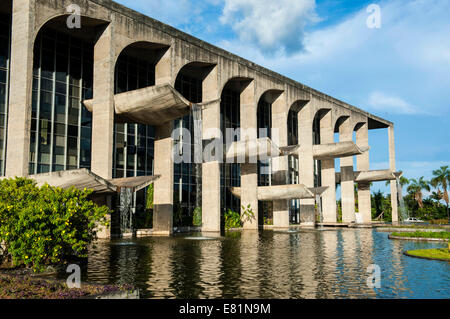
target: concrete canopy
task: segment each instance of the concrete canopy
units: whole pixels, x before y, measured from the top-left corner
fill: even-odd
[[[322,144],[318,145],[314,145],[313,150],[314,159],[319,160],[339,158],[342,158],[356,155],[360,155],[368,151],[371,147],[360,147],[353,142],[340,142],[338,143]]]
[[[160,125],[177,119],[189,114],[192,104],[186,99],[169,84],[163,84],[117,94],[114,97],[114,101],[116,117],[116,122],[121,123],[134,123],[148,125]],[[91,113],[93,110],[93,99],[82,102]]]
[[[328,187],[316,188],[309,189],[305,185],[301,184],[295,185],[286,185],[276,186],[258,187],[258,200],[261,201],[291,200],[294,199],[314,199],[316,195],[320,195],[329,188]],[[235,187],[230,189],[231,193],[237,198],[241,198],[242,190],[240,187]]]
[[[225,158],[226,162],[231,163],[235,162],[240,163],[245,160],[244,164],[245,163],[249,163],[253,160],[254,163],[255,159],[261,160],[265,160],[269,158],[281,156],[281,152],[277,145],[269,138],[263,138],[243,141],[234,142],[230,146],[226,151]]]
[[[66,189],[73,187],[80,190],[93,190],[94,193],[98,195],[118,192],[122,188],[130,188],[134,191],[140,190],[148,186],[160,177],[158,176],[147,176],[137,177],[118,179],[106,180],[87,169],[81,169],[77,170],[66,171],[47,173],[29,176],[29,178],[35,180],[38,186],[42,186],[45,184],[55,187]]]
[[[389,170],[372,170],[370,171],[358,171],[354,173],[355,182],[363,183],[364,182],[368,183],[373,182],[394,181],[403,175],[403,172],[396,172]],[[341,173],[336,173],[336,182],[338,185],[341,181]]]

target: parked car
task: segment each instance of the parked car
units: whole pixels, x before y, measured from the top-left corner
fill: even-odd
[[[405,222],[414,223],[422,223],[425,221],[412,217],[411,217],[406,220],[405,221]]]

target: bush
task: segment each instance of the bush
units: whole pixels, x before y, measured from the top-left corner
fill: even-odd
[[[37,187],[34,181],[23,178],[7,179],[0,182],[0,242],[4,243],[4,255],[11,259],[14,266],[24,265],[31,268],[35,271],[43,271],[46,266],[60,263],[72,257],[87,258],[88,245],[96,239],[98,224],[107,226],[106,216],[109,212],[108,207],[99,207],[89,200],[92,191],[85,190],[81,191],[73,188],[66,190],[45,185],[41,188]]]
[[[228,230],[235,228],[239,228],[242,227],[241,217],[239,213],[235,212],[230,209],[225,213],[225,229]]]
[[[196,207],[193,214],[193,226],[197,227],[201,227],[202,225],[202,208],[200,207]]]
[[[244,222],[250,222],[256,219],[255,215],[251,207],[251,205],[246,206],[248,207],[242,206],[242,216],[238,213],[229,209],[225,214],[225,229],[228,230],[235,228],[240,228],[242,227]]]

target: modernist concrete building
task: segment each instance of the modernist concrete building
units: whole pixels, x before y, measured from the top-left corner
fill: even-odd
[[[125,187],[135,192],[149,185],[155,178],[153,228],[155,234],[171,234],[175,225],[189,225],[195,207],[202,207],[202,231],[217,232],[221,230],[221,217],[226,209],[239,210],[250,205],[256,218],[245,222],[244,229],[257,229],[269,210],[275,227],[286,228],[294,220],[305,226],[313,226],[317,219],[317,210],[323,223],[337,222],[336,185],[341,184],[343,222],[371,222],[370,182],[391,180],[393,220],[398,222],[394,128],[392,123],[257,65],[109,0],[2,0],[0,4],[0,168],[3,175],[8,177],[32,175],[36,179],[59,185],[103,185],[102,192],[115,192]],[[241,134],[234,135],[232,146],[206,160],[175,163],[173,154],[182,154],[198,146],[198,139],[189,140],[173,133],[175,128],[185,128],[200,135],[202,150],[217,144],[225,130],[241,128]],[[370,171],[368,133],[374,129],[389,129],[390,166],[384,171]],[[245,159],[239,163],[224,163],[223,159],[240,158]],[[355,206],[355,184],[359,205]],[[79,7],[80,26],[75,15]],[[336,158],[340,158],[340,168],[335,165]]]

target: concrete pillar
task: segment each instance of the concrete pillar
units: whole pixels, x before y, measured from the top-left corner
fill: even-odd
[[[392,223],[399,223],[398,206],[398,200],[397,195],[398,197],[397,182],[392,180],[390,183],[391,194],[392,214]],[[394,124],[388,127],[389,133],[389,153],[390,169],[395,172],[396,170],[396,152],[395,145]]]
[[[217,157],[215,161],[208,161],[202,164],[202,232],[220,232],[221,220],[221,204],[220,163]],[[221,137],[220,126],[220,101],[207,105],[203,111],[203,140],[209,140]],[[203,100],[206,101],[218,100],[220,97],[218,82],[217,66],[208,75],[203,82]]]
[[[113,24],[109,24],[103,32],[94,47],[94,83],[93,106],[92,148],[92,171],[98,175],[106,179],[111,179],[113,171],[114,115],[114,87],[115,55],[113,32]]]
[[[372,219],[371,204],[371,194],[370,183],[358,183],[358,210],[361,215],[363,223],[371,223]],[[365,125],[360,126],[356,132],[356,144],[360,147],[365,147],[369,146],[368,127],[368,123],[363,124]],[[357,171],[370,171],[369,151],[366,152],[357,156]]]
[[[344,223],[350,223],[355,221],[355,206],[354,183],[354,176],[353,161],[353,157],[347,157],[345,158],[341,158],[340,162],[341,166],[341,187],[342,209],[342,219]],[[343,123],[340,127],[340,142],[353,141],[353,129],[352,120],[349,118],[343,122]]]
[[[327,159],[322,161],[322,187],[329,187],[322,196],[323,222],[328,223],[336,223],[337,221],[336,189],[336,184],[335,159]],[[334,128],[332,118],[332,112],[330,111],[323,116],[320,122],[321,138],[321,144],[327,144],[334,143]]]
[[[283,93],[272,105],[272,139],[275,144],[280,147],[288,146],[287,134],[288,136],[287,127],[287,119],[285,94]],[[285,200],[273,201],[273,222],[274,228],[289,228],[290,224],[289,219],[289,201]],[[273,173],[272,184],[275,185],[288,185],[288,156],[281,156],[283,157],[272,158],[272,165]]]
[[[249,230],[258,230],[258,199],[257,195],[258,183],[258,178],[257,169],[258,171],[257,159],[255,159],[250,163],[241,164],[241,189],[242,187],[241,204],[244,208],[250,205],[256,217],[251,221],[246,221],[244,224],[244,229]],[[241,108],[240,112],[241,116],[241,140],[255,140],[257,137],[257,102],[255,96],[255,85],[253,80],[244,90],[241,94]]]
[[[312,104],[308,103],[298,114],[299,144],[301,145],[299,151],[299,174],[300,184],[303,184],[308,187],[314,187],[314,169],[313,146],[313,121],[315,114],[314,115]],[[300,201],[300,225],[307,227],[314,227],[316,222],[315,215],[315,199],[304,199]]]
[[[12,30],[11,49],[9,109],[7,142],[6,165],[6,177],[27,176],[29,171],[30,138],[31,120],[31,99],[32,87],[34,28],[34,6],[32,1],[26,0],[14,0],[13,5]]]
[[[174,177],[173,142],[172,134],[173,130],[173,122],[170,122],[155,128],[155,132],[154,169],[154,174],[162,176],[154,183],[154,206],[153,227],[154,235],[162,235],[167,236],[173,234],[173,215]]]

